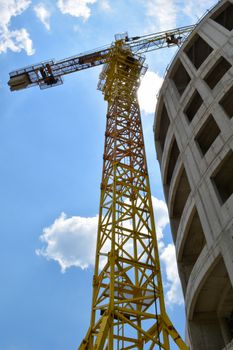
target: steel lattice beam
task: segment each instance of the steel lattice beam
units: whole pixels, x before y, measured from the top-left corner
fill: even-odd
[[[165,308],[152,204],[139,106],[137,99],[137,92],[141,75],[145,73],[144,58],[133,54],[130,49],[116,43],[110,54],[109,62],[104,68],[101,78],[101,85],[104,96],[108,103],[102,179],[95,270],[93,284],[93,293],[91,323],[88,333],[78,350],[105,349],[109,350],[132,349],[170,349],[169,340],[169,335],[175,340],[180,349],[188,349],[169,320]]]

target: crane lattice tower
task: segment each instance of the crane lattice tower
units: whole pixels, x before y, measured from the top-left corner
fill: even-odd
[[[143,56],[136,55],[119,40],[110,52],[109,63],[105,65],[100,77],[99,87],[102,91],[108,104],[106,127],[98,229],[95,268],[93,283],[93,290],[91,324],[86,336],[78,349],[106,349],[110,350],[127,349],[169,349],[169,334],[181,349],[188,349],[173,326],[166,313],[165,308],[153,212],[140,112],[137,96],[137,92],[141,76],[145,73],[146,69]]]

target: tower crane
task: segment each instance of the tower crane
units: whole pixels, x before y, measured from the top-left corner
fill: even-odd
[[[78,350],[117,350],[130,349],[145,350],[159,349],[170,350],[170,339],[182,350],[188,350],[187,346],[181,338],[168,316],[166,311],[163,290],[150,187],[146,159],[140,112],[137,96],[137,91],[140,81],[146,70],[144,53],[158,49],[182,44],[194,27],[193,25],[144,36],[129,37],[127,33],[116,35],[113,44],[59,61],[48,60],[10,73],[9,87],[13,91],[37,85],[42,89],[62,84],[62,76],[96,66],[103,65],[98,85],[108,104],[106,119],[106,126],[97,238],[90,325],[85,337],[80,345]]]

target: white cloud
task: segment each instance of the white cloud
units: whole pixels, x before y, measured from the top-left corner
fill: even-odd
[[[169,222],[169,218],[167,206],[165,202],[153,196],[152,197],[152,202],[154,211],[156,227],[157,240],[160,241],[163,237],[163,231]]]
[[[168,244],[167,246],[163,248],[161,253],[160,256],[161,262],[164,263],[166,276],[165,291],[165,297],[168,304],[169,305],[177,304],[179,305],[183,304],[183,296],[177,267],[176,258],[175,248],[174,244]]]
[[[107,0],[100,0],[99,2],[100,8],[104,11],[108,12],[111,11],[111,7],[109,1]]]
[[[97,232],[98,216],[92,217],[84,217],[76,216],[68,217],[63,212],[50,226],[45,228],[40,238],[45,245],[42,249],[37,249],[37,254],[56,261],[59,263],[63,272],[69,267],[74,266],[84,269],[91,265],[94,265],[95,255],[95,249]],[[168,214],[166,204],[162,201],[152,196],[152,201],[156,218],[157,235],[159,240],[161,240],[163,230],[168,223]]]
[[[165,228],[169,223],[169,216],[167,206],[164,201],[152,196],[152,200],[155,216],[156,229],[161,263],[163,269],[166,275],[162,277],[165,282],[164,286],[165,292],[165,296],[167,305],[171,306],[175,304],[179,305],[183,304],[183,296],[177,266],[175,248],[174,244],[165,245],[163,241],[163,232]]]
[[[36,15],[38,18],[44,25],[47,30],[50,30],[50,18],[51,14],[49,10],[47,9],[43,3],[40,3],[35,6],[34,5],[34,10]]]
[[[176,23],[177,9],[173,0],[149,0],[145,2],[146,9],[146,13],[150,20],[150,26],[152,31],[156,30],[157,32],[160,30],[164,30],[171,29],[176,27]]]
[[[25,50],[28,55],[30,55],[34,54],[33,44],[31,39],[30,38],[29,34],[25,28],[20,29],[12,31],[7,31],[0,33],[0,53],[8,51],[7,50],[7,49],[11,50],[14,52],[20,52],[21,50]]]
[[[32,40],[30,38],[28,31],[24,28],[19,29],[15,30],[10,30],[10,26],[11,18],[19,15],[23,13],[29,6],[31,2],[30,0],[0,0],[0,53],[5,52],[9,49],[15,52],[19,52],[24,49],[28,55],[32,55],[34,52]]]
[[[204,1],[200,0],[196,0],[195,2],[192,0],[187,0],[184,2],[184,6],[182,10],[184,14],[188,16],[194,21],[195,21],[205,14],[206,11],[214,5],[216,4],[216,1],[210,0]]]
[[[67,217],[63,212],[50,226],[45,228],[40,238],[44,246],[40,249],[36,249],[36,254],[44,257],[49,260],[55,260],[60,266],[63,273],[69,268],[76,267],[83,269],[94,266],[98,220],[98,216],[92,217],[83,217],[77,216]],[[183,300],[177,269],[175,254],[175,249],[173,243],[166,246],[163,242],[163,231],[169,222],[167,206],[164,201],[152,196],[153,209],[154,209],[157,234],[160,250],[160,255],[162,266],[165,272],[164,280],[166,281],[165,286],[166,298],[169,305],[176,304],[181,304]],[[109,250],[109,244],[107,244],[106,251]],[[131,250],[129,245],[126,250]]]
[[[7,29],[11,19],[11,17],[19,15],[26,10],[29,6],[31,2],[30,0],[0,0],[0,24],[2,28]]]
[[[145,75],[142,80],[141,84],[138,91],[138,97],[141,111],[143,111],[147,114],[155,112],[155,108],[157,100],[157,97],[156,97],[163,82],[163,78],[158,75],[158,74],[152,71],[147,71]]]
[[[36,251],[37,254],[45,257],[45,258],[54,260],[59,263],[59,264],[63,273],[67,269],[73,266],[83,269],[87,268],[89,266],[94,264],[98,217],[92,217],[88,218],[76,216],[68,218],[63,212],[54,222],[52,225],[44,229],[40,238],[46,245],[45,247]]]
[[[90,17],[91,11],[89,5],[93,4],[98,0],[58,0],[57,3],[57,5],[62,14],[68,14],[75,17],[81,17],[85,20],[86,20]]]

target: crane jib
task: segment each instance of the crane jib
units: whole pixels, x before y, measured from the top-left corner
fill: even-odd
[[[65,75],[82,70],[105,64],[107,61],[111,51],[117,42],[120,42],[127,49],[134,53],[141,54],[166,47],[175,46],[180,46],[185,41],[188,34],[196,27],[193,25],[156,33],[143,36],[137,36],[129,37],[127,33],[119,34],[115,36],[116,41],[109,45],[81,54],[58,61],[51,60],[43,62],[14,71],[10,73],[10,78],[8,82],[11,91],[19,90],[38,85],[41,89],[61,85],[63,82],[62,77]]]

